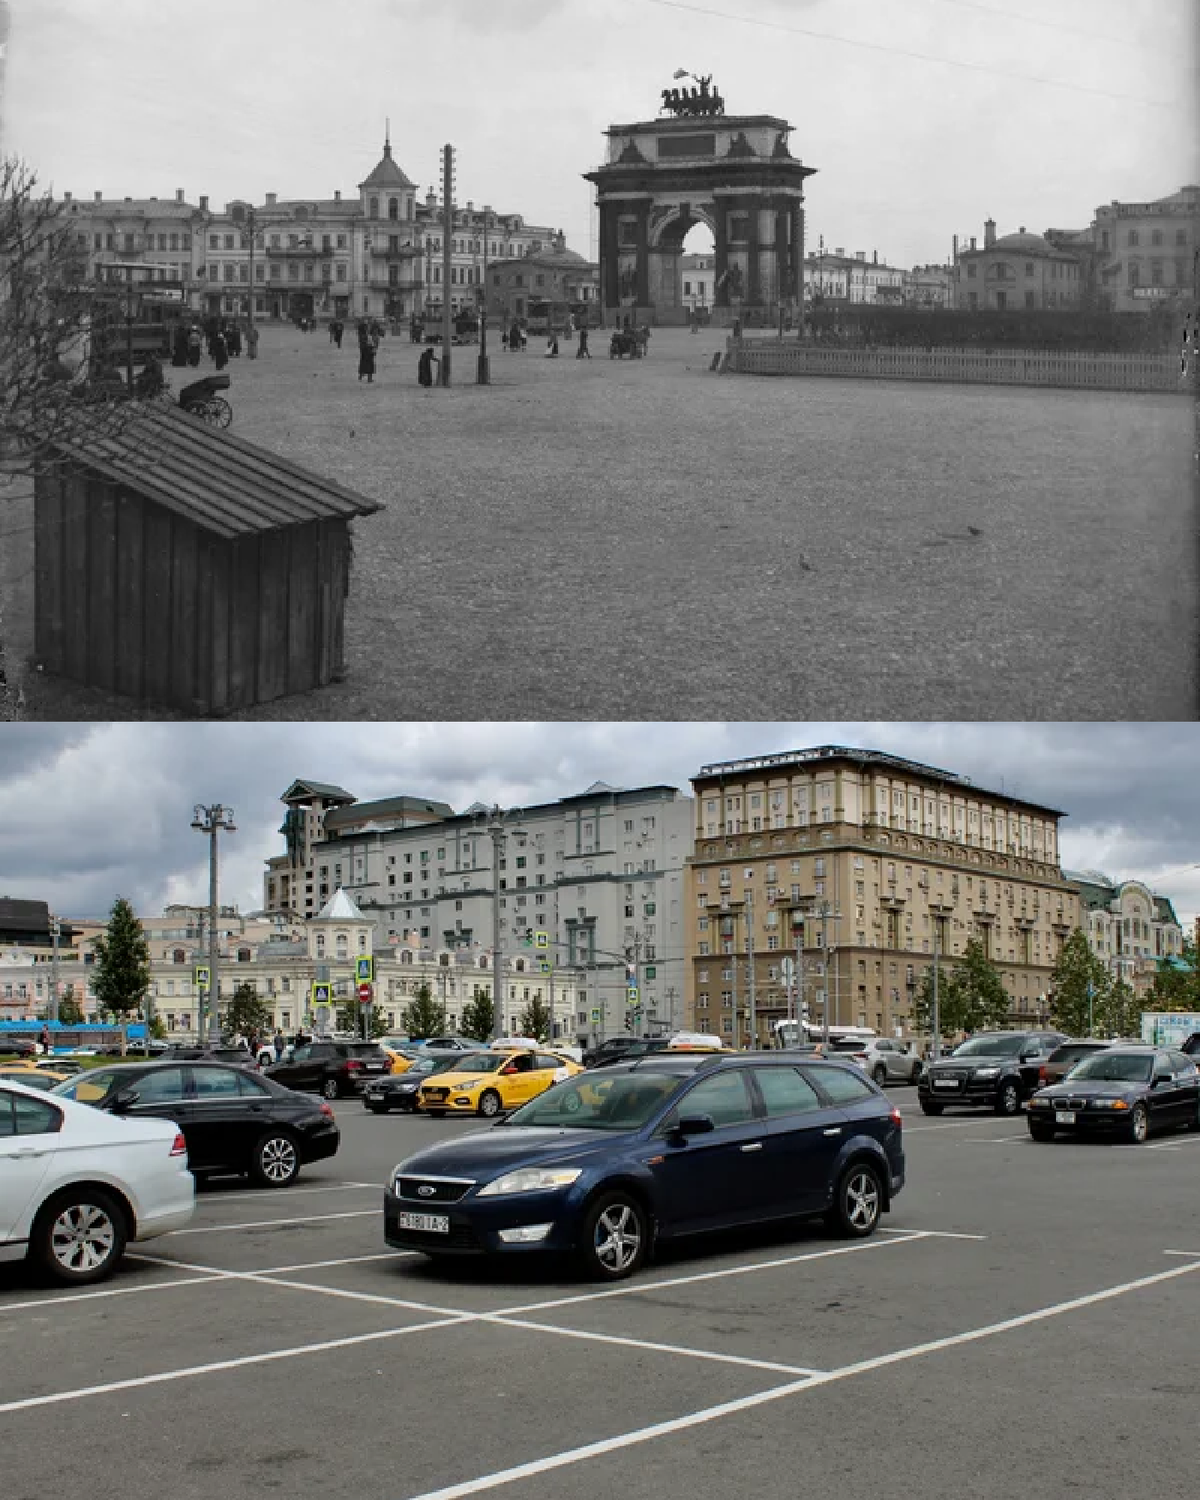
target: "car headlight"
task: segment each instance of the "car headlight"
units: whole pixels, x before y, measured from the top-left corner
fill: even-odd
[[[488,1184],[480,1190],[478,1196],[493,1196],[559,1189],[573,1184],[581,1174],[583,1168],[526,1168],[507,1173]]]
[[[418,1085],[414,1083],[399,1084],[394,1090],[394,1092],[401,1093],[413,1093],[417,1091]]]
[[[1042,1098],[1035,1096],[1028,1101],[1031,1108],[1050,1108],[1052,1102],[1050,1099]]]
[[[978,1079],[987,1079],[997,1077],[1000,1071],[999,1067],[988,1067],[976,1069],[974,1075]]]
[[[1116,1110],[1125,1110],[1129,1108],[1127,1101],[1123,1099],[1105,1099],[1097,1098],[1090,1101],[1090,1106],[1094,1108]]]

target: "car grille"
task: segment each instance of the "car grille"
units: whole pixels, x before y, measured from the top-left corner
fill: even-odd
[[[431,1179],[413,1176],[399,1178],[399,1197],[417,1204],[430,1206],[458,1202],[474,1184],[471,1180],[460,1180]],[[432,1189],[432,1192],[419,1192],[420,1187]]]
[[[1088,1100],[1085,1098],[1056,1098],[1054,1101],[1054,1108],[1072,1111],[1080,1111],[1086,1109]]]

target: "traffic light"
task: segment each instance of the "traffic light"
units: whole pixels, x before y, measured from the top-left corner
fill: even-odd
[[[631,1009],[627,1009],[625,1016],[625,1030],[632,1033],[635,1029],[634,1024],[634,1013]]]
[[[522,938],[522,945],[528,947],[533,947],[533,928],[527,927],[524,931]]]

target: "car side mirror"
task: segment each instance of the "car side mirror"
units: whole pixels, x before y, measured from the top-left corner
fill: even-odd
[[[138,1090],[127,1087],[119,1090],[107,1104],[106,1108],[110,1111],[117,1114],[124,1113],[141,1099]]]
[[[1164,1073],[1156,1073],[1153,1077],[1151,1083],[1152,1088],[1157,1087],[1163,1084],[1169,1084],[1172,1080],[1171,1075]]]
[[[685,1137],[710,1133],[715,1130],[715,1123],[710,1115],[681,1116],[674,1129],[674,1133],[679,1136]]]

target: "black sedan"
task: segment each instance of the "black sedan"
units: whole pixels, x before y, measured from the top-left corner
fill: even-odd
[[[302,1166],[335,1155],[341,1136],[331,1108],[235,1065],[195,1061],[100,1066],[60,1084],[52,1092],[116,1113],[176,1122],[186,1138],[189,1168],[197,1175],[246,1175],[262,1187],[285,1187],[294,1182]]]
[[[859,1238],[871,1234],[905,1182],[901,1116],[878,1087],[850,1064],[777,1056],[664,1053],[579,1074],[547,1090],[496,1126],[443,1142],[404,1160],[395,1168],[385,1194],[384,1231],[387,1244],[437,1255],[572,1253],[599,1279],[616,1280],[635,1272],[658,1241],[771,1221],[821,1216],[841,1234]]]
[[[421,1084],[433,1074],[459,1068],[467,1054],[455,1051],[448,1053],[416,1055],[411,1064],[403,1073],[392,1073],[374,1077],[367,1082],[363,1095],[364,1108],[373,1113],[386,1113],[393,1109],[415,1113],[417,1094]]]
[[[1029,1101],[1027,1121],[1032,1139],[1047,1142],[1059,1133],[1114,1137],[1141,1144],[1153,1130],[1173,1128],[1200,1130],[1200,1075],[1191,1059],[1177,1050],[1117,1045],[1081,1060],[1060,1082],[1037,1091]]]

